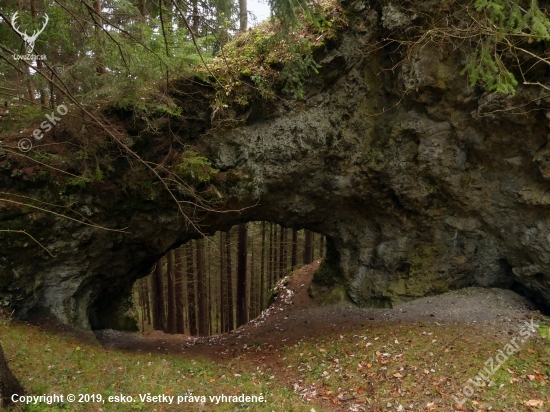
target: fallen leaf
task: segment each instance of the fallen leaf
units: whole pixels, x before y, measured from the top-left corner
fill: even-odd
[[[529,400],[523,402],[525,406],[536,407],[542,407],[543,405],[543,401],[541,400]]]

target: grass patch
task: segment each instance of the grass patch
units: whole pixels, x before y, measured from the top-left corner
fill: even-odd
[[[469,383],[486,365],[487,358],[494,357],[517,333],[488,326],[415,322],[407,323],[374,323],[349,331],[325,333],[316,338],[307,337],[295,344],[276,348],[257,343],[230,360],[219,361],[185,358],[185,354],[169,355],[111,350],[87,344],[72,336],[47,333],[35,327],[6,321],[0,323],[1,342],[12,369],[30,395],[55,394],[100,394],[106,402],[68,403],[11,408],[14,410],[128,411],[133,410],[156,411],[206,410],[299,411],[379,410],[448,411],[504,411],[509,412],[547,410],[550,403],[550,343],[536,334],[518,346],[520,351],[510,356],[490,378],[492,385],[481,382],[479,386]],[[265,395],[267,403],[228,402],[216,405],[209,396]],[[173,404],[140,402],[139,394],[175,396]],[[474,392],[460,408],[452,397],[465,398],[461,393],[466,385],[473,386]],[[206,401],[203,406],[199,401],[176,404],[178,396],[206,396]],[[108,396],[133,396],[134,403],[107,403]],[[543,406],[534,408],[525,404],[530,401],[541,401]]]
[[[88,345],[73,337],[45,333],[32,326],[4,322],[0,324],[1,342],[12,370],[30,395],[70,394],[89,394],[100,394],[105,402],[70,403],[66,401],[54,405],[12,406],[10,410],[41,411],[69,410],[74,411],[128,411],[133,410],[156,411],[206,410],[235,411],[246,410],[261,411],[283,410],[288,411],[310,411],[307,407],[296,402],[296,396],[291,390],[250,363],[233,361],[222,363],[201,359],[185,359],[181,356],[144,353],[133,353],[104,349],[98,346]],[[209,401],[209,396],[222,395],[264,395],[267,403],[233,402],[216,404]],[[149,403],[140,401],[139,394],[176,396],[172,405],[157,402]],[[188,402],[175,405],[177,396],[191,396],[206,396],[206,402],[203,407],[200,402]],[[108,403],[108,396],[131,395],[134,403]]]
[[[284,360],[295,372],[295,391],[302,396],[304,402],[325,402],[343,410],[361,406],[367,410],[401,410],[423,411],[428,410],[473,410],[519,411],[546,410],[550,407],[550,343],[535,335],[520,346],[520,350],[509,358],[490,378],[494,383],[489,385],[482,380],[480,387],[470,383],[486,365],[486,360],[496,355],[512,337],[507,331],[498,332],[478,326],[422,324],[417,322],[413,324],[387,324],[368,327],[349,333],[335,334],[316,341],[303,341],[285,351]],[[462,407],[455,402],[453,396],[460,400],[464,399],[463,388],[468,385],[472,386],[475,392],[465,400]],[[524,404],[531,400],[543,401],[543,409],[533,409]]]

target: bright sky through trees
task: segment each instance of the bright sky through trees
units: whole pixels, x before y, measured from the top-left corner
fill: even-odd
[[[253,14],[249,18],[250,25],[251,27],[267,19],[270,15],[270,11],[269,6],[266,0],[248,0],[248,11]]]

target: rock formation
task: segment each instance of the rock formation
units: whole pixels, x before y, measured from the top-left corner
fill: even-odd
[[[327,235],[330,256],[315,277],[320,286],[344,290],[357,305],[388,307],[406,300],[471,285],[520,289],[543,304],[550,304],[550,221],[547,208],[550,204],[550,150],[548,145],[548,101],[537,88],[520,88],[515,96],[499,95],[471,87],[461,72],[464,65],[459,54],[428,46],[413,50],[406,62],[391,70],[382,70],[402,58],[388,48],[367,52],[386,30],[395,30],[415,19],[415,14],[404,14],[385,1],[374,7],[360,1],[350,5],[350,25],[320,57],[321,71],[311,79],[304,100],[287,99],[274,103],[269,113],[253,110],[240,127],[215,129],[196,137],[195,143],[206,152],[219,172],[219,188],[231,213],[201,212],[201,229],[209,234],[245,221],[270,220],[291,227],[311,229]],[[150,199],[122,192],[115,181],[72,194],[64,199],[96,223],[126,232],[107,231],[29,209],[16,209],[0,206],[1,227],[29,232],[54,254],[53,258],[24,235],[8,234],[0,242],[0,304],[14,308],[20,317],[47,312],[62,321],[85,328],[131,328],[133,324],[129,292],[135,279],[147,275],[155,261],[168,250],[196,237],[167,198]],[[13,191],[20,187],[22,179],[8,163],[0,161],[3,182]],[[32,187],[23,193],[38,195],[51,188]],[[435,3],[426,2],[422,7],[429,10]]]

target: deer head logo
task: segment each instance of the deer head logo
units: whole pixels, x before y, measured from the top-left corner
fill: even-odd
[[[25,41],[27,54],[32,54],[34,49],[35,42],[37,38],[42,32],[45,28],[48,23],[49,19],[47,14],[44,15],[45,20],[43,25],[41,29],[33,31],[33,34],[29,36],[26,32],[21,32],[16,26],[15,22],[18,16],[18,11],[12,16],[11,23],[13,28],[22,38]]]

